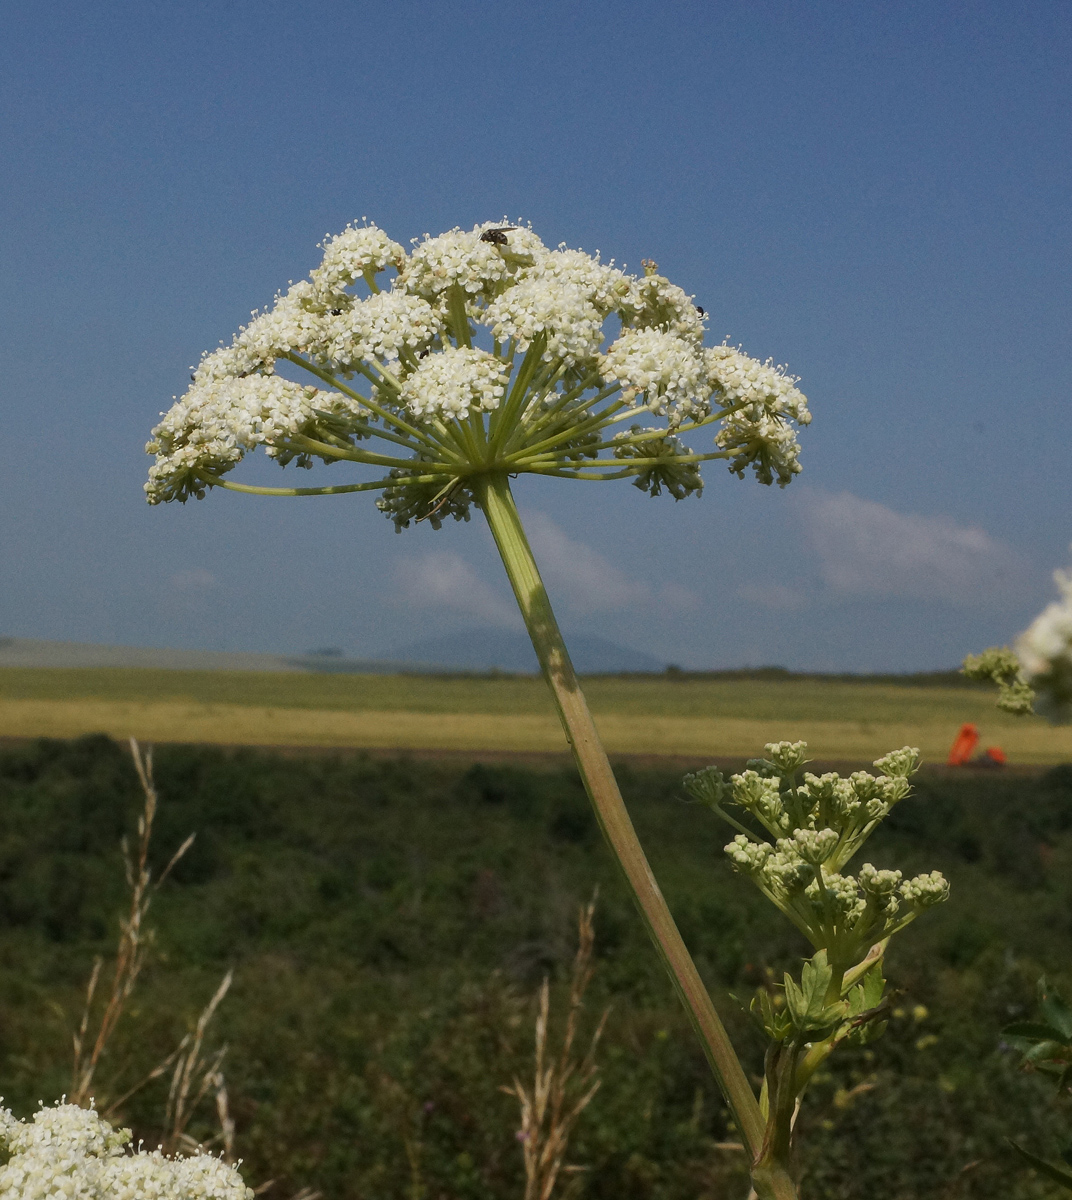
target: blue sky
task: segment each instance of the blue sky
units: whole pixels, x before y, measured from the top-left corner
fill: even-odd
[[[188,366],[317,261],[320,239],[365,214],[400,240],[507,214],[527,218],[547,243],[567,242],[635,266],[648,256],[712,313],[711,332],[790,366],[813,405],[800,476],[785,492],[734,479],[711,463],[702,499],[650,499],[632,488],[527,480],[518,487],[562,622],[692,667],[774,663],[809,669],[901,670],[946,666],[1021,629],[1052,595],[1051,571],[1069,560],[1070,388],[1071,9],[1065,3],[498,3],[43,3],[7,7],[0,57],[0,301],[8,351],[0,395],[9,442],[0,479],[0,633],[17,636],[229,649],[296,651],[331,644],[368,656],[431,633],[515,621],[489,538],[476,522],[398,534],[363,496],[282,502],[229,494],[151,511],[142,499],[147,430],[188,379]]]

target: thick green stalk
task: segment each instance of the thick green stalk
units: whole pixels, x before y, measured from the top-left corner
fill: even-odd
[[[690,956],[644,854],[578,682],[517,511],[506,474],[491,474],[473,479],[475,491],[497,545],[587,791],[604,834],[625,875],[644,920],[683,1001],[753,1161],[762,1152],[764,1141],[764,1122],[759,1105],[716,1010]],[[759,1193],[766,1200],[795,1200],[796,1189],[788,1190],[777,1179],[776,1190]]]

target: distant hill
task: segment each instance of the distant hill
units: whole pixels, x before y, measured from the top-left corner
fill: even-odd
[[[391,658],[435,665],[442,669],[473,671],[536,672],[539,664],[526,634],[485,628],[469,628],[447,635],[422,639],[395,648]],[[624,647],[597,636],[571,633],[567,638],[571,658],[577,671],[586,674],[641,673],[664,672],[665,662],[637,650]]]
[[[0,638],[0,667],[61,668],[145,668],[170,670],[227,671],[291,671],[368,674],[426,673],[439,669],[417,662],[351,659],[334,650],[291,656],[243,652],[227,652],[123,646],[15,638]]]
[[[389,658],[364,659],[350,658],[337,648],[316,649],[299,655],[171,649],[0,637],[0,668],[141,668],[161,670],[279,672],[309,672],[321,674],[450,674],[461,672],[535,673],[538,665],[526,635],[485,628],[470,628],[450,635],[419,640],[396,648]],[[753,680],[771,682],[807,679],[904,685],[987,689],[988,685],[971,683],[956,669],[909,673],[867,674],[796,671],[776,666],[690,670],[668,665],[654,657],[595,636],[570,633],[567,639],[575,667],[583,674],[640,674],[663,673],[675,680]]]
[[[425,639],[399,648],[387,658],[367,659],[350,658],[333,648],[295,655],[138,647],[0,637],[0,668],[138,668],[205,671],[300,672],[351,674],[427,674],[440,672],[499,671],[510,673],[537,673],[538,663],[526,634],[474,627],[447,636]],[[664,671],[666,664],[642,652],[622,647],[599,637],[575,635],[568,639],[576,670],[586,673],[644,673]]]

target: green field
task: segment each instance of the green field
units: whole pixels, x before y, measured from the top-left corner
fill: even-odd
[[[209,1047],[229,1046],[224,1067],[246,1178],[269,1200],[288,1200],[306,1186],[332,1200],[516,1200],[524,1194],[516,1101],[499,1088],[532,1077],[533,993],[548,973],[560,1008],[575,940],[575,911],[598,883],[595,977],[583,1021],[584,1040],[606,1004],[612,1008],[598,1057],[603,1085],[575,1129],[568,1160],[586,1168],[564,1200],[744,1200],[744,1164],[706,1062],[606,849],[574,771],[343,754],[281,755],[269,751],[170,746],[156,754],[160,802],[152,860],[157,873],[190,831],[198,838],[153,902],[154,950],[96,1082],[102,1109],[170,1052],[230,967],[236,979],[209,1034]],[[895,939],[888,968],[895,995],[886,1036],[867,1046],[844,1046],[816,1079],[800,1112],[808,1200],[1057,1200],[1057,1189],[1032,1176],[1005,1143],[1008,1136],[1054,1158],[1068,1142],[1069,1124],[1050,1079],[1017,1071],[1018,1055],[1001,1046],[1004,1025],[1033,1011],[1037,977],[1072,986],[1072,767],[1041,774],[928,772],[869,843],[866,858],[911,872],[940,868],[952,880],[952,898]],[[100,738],[0,748],[0,994],[0,1096],[22,1118],[70,1089],[70,1045],[95,953],[110,955],[126,896],[119,847],[141,808],[127,749]],[[750,1072],[760,1070],[762,1047],[743,1008],[762,981],[799,967],[804,941],[725,857],[726,827],[700,805],[685,803],[678,770],[623,767],[622,790],[665,896]],[[158,1144],[169,1080],[159,1077],[119,1110],[146,1145]],[[212,1102],[199,1105],[193,1133],[212,1134]]]
[[[0,668],[0,698],[12,700],[59,700],[92,699],[127,702],[188,701],[205,704],[348,711],[379,710],[432,713],[549,714],[553,711],[546,687],[539,677],[479,675],[358,675],[269,672],[224,672],[113,668]],[[946,686],[800,677],[777,679],[655,675],[651,676],[596,676],[584,680],[585,693],[594,712],[628,715],[789,720],[862,720],[882,723],[969,720],[995,727],[1016,727],[1017,720],[995,710],[992,691],[972,685]]]
[[[542,680],[532,676],[355,675],[272,672],[224,672],[113,668],[8,668],[0,670],[0,737],[73,736],[96,732],[160,741],[444,751],[563,752],[566,748]],[[961,723],[978,724],[985,744],[1003,745],[1013,762],[1044,764],[1072,760],[1072,734],[1034,718],[1016,719],[996,710],[992,691],[945,677],[909,679],[742,675],[596,676],[583,685],[611,753],[648,755],[750,757],[768,740],[804,738],[820,759],[865,761],[901,744],[919,745],[928,761],[941,761]]]

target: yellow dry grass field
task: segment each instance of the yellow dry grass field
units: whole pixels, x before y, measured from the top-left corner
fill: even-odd
[[[563,752],[566,746],[541,680],[527,677],[366,676],[289,673],[163,671],[140,669],[0,669],[0,737],[68,737],[97,732],[144,741],[502,753]],[[1051,727],[1038,718],[1014,719],[995,710],[992,693],[980,688],[796,677],[776,680],[653,676],[592,678],[584,685],[610,753],[739,759],[757,754],[767,740],[806,739],[815,759],[863,762],[904,744],[919,745],[927,762],[942,762],[961,723],[971,721],[979,727],[983,745],[1001,745],[1012,764],[1046,764],[1072,760],[1072,729]]]

